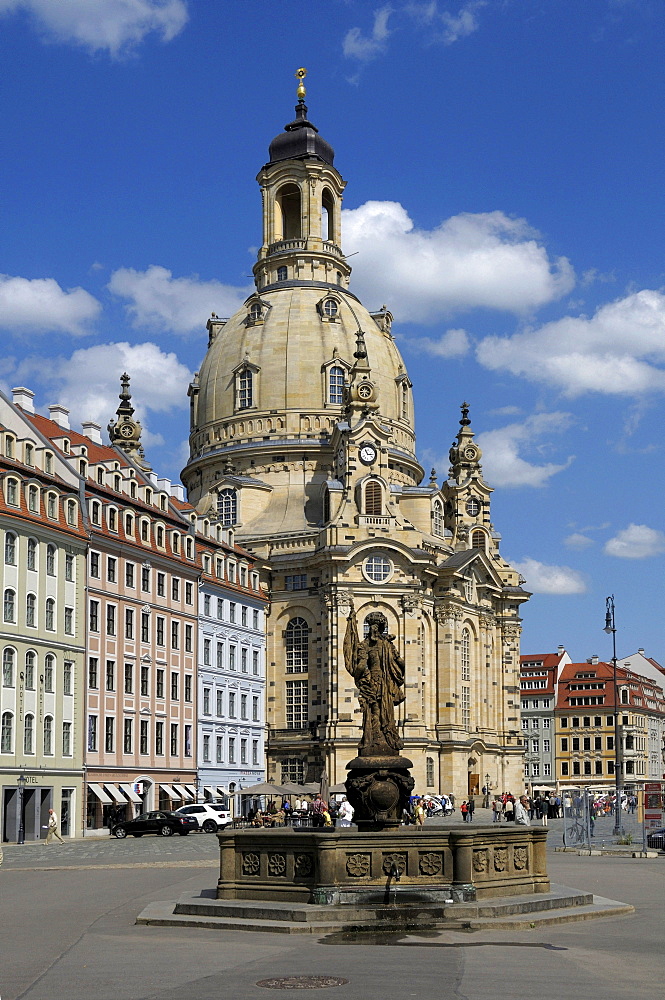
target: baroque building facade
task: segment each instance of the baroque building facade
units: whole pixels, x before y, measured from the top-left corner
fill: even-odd
[[[272,606],[267,629],[267,780],[316,781],[325,769],[331,783],[345,780],[345,764],[356,755],[362,719],[353,680],[344,668],[343,643],[347,619],[353,608],[361,628],[370,612],[381,612],[406,664],[406,699],[398,708],[398,728],[420,792],[448,791],[462,796],[479,789],[488,773],[492,789],[519,788],[524,782],[520,725],[520,605],[528,598],[517,572],[502,558],[490,511],[491,487],[485,482],[466,404],[450,454],[450,475],[440,484],[434,470],[428,480],[417,458],[412,384],[392,333],[393,318],[387,306],[370,313],[348,287],[351,269],[341,245],[342,197],[345,183],[334,164],[334,152],[308,119],[301,85],[295,119],[270,143],[269,160],[257,175],[263,202],[263,239],[254,268],[255,290],[231,319],[210,316],[208,351],[190,387],[191,415],[190,458],[182,474],[190,501],[201,515],[235,527],[238,540],[259,559]]]

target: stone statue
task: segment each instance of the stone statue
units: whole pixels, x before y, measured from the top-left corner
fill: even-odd
[[[396,728],[394,707],[405,700],[404,686],[405,680],[404,662],[400,657],[393,643],[395,637],[386,633],[388,621],[381,612],[371,612],[366,619],[370,634],[363,641],[359,641],[355,611],[348,616],[344,645],[345,666],[355,681],[363,714],[363,734],[359,749],[360,756],[394,756],[402,749],[403,743]]]

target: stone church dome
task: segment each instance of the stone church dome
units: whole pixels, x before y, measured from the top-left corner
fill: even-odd
[[[256,290],[233,316],[225,320],[213,315],[208,322],[209,348],[190,390],[191,408],[190,460],[182,475],[191,501],[198,503],[229,470],[273,485],[275,474],[300,469],[306,453],[310,484],[327,480],[335,463],[330,441],[336,424],[348,418],[347,410],[354,383],[368,382],[365,413],[378,411],[391,439],[386,480],[415,486],[424,474],[416,458],[411,384],[391,331],[392,316],[386,307],[370,313],[348,288],[351,270],[341,247],[341,205],[345,183],[333,164],[333,150],[307,118],[307,109],[301,96],[294,121],[270,145],[270,159],[257,176],[263,199],[263,240],[254,269]],[[321,518],[310,504],[302,525]]]

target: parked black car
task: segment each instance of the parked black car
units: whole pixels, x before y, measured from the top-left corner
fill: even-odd
[[[124,821],[117,824],[112,828],[112,834],[117,838],[121,839],[126,837],[128,833],[135,837],[140,837],[146,834],[157,834],[167,837],[177,833],[182,836],[186,836],[191,830],[197,828],[197,824],[192,822],[187,816],[180,815],[170,811],[159,810],[145,813],[131,820]]]
[[[661,851],[665,849],[665,828],[659,828],[647,832],[646,842],[649,849],[661,850]]]

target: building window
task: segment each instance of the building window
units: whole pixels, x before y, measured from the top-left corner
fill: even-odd
[[[286,266],[281,266],[277,268],[276,276],[277,274],[277,281],[281,282],[282,281],[286,281],[288,278],[288,270]]]
[[[35,539],[29,538],[27,544],[27,570],[36,570],[37,543]]]
[[[171,756],[178,756],[178,723],[172,723],[170,727],[170,752]]]
[[[472,532],[472,548],[477,550],[481,550],[485,551],[486,547],[486,537],[484,532],[480,530],[476,530]]]
[[[24,728],[24,753],[30,755],[34,754],[34,716],[30,714],[25,715]]]
[[[111,660],[106,660],[106,691],[115,691],[115,661]]]
[[[229,708],[228,713],[230,718],[236,718],[236,696],[235,692],[229,692],[228,697],[228,704]]]
[[[185,702],[192,702],[192,674],[186,674],[184,680],[184,698]]]
[[[127,608],[125,611],[125,638],[130,639],[134,639],[134,613],[133,609]]]
[[[149,593],[150,589],[150,567],[144,566],[143,565],[141,573],[141,588],[142,592]]]
[[[90,601],[89,612],[89,628],[91,632],[99,632],[99,601]]]
[[[51,631],[55,631],[55,600],[52,598],[48,598],[46,602],[45,615],[45,628]]]
[[[286,673],[306,672],[308,668],[309,652],[309,629],[306,621],[300,617],[295,617],[288,622],[285,632],[286,658]]]
[[[286,681],[286,720],[288,729],[299,729],[305,727],[308,721],[308,682],[303,680]]]
[[[185,582],[185,602],[188,606],[193,604],[193,584],[190,582]]]
[[[157,616],[156,623],[156,641],[157,645],[163,647],[165,644],[165,620],[162,616]]]
[[[134,527],[134,519],[132,513],[126,513],[125,516],[125,534],[128,536],[133,535]]]
[[[204,639],[203,648],[203,663],[206,667],[211,665],[211,654],[212,640],[208,639]]]
[[[164,755],[164,721],[157,721],[155,724],[155,749],[156,755],[160,756]]]
[[[434,764],[434,759],[430,757],[426,757],[426,782],[428,787],[434,787],[435,783],[434,777],[435,773]]]
[[[16,565],[16,537],[12,532],[7,532],[5,536],[5,550],[4,548],[5,562],[8,565]]]
[[[133,736],[133,719],[124,719],[123,724],[123,752],[126,754],[132,754]]]
[[[236,524],[237,520],[237,492],[233,489],[227,488],[219,492],[217,502],[217,512],[220,523],[224,526],[230,526]]]
[[[56,550],[54,545],[50,544],[47,546],[46,567],[46,571],[48,575],[55,576],[55,564]]]
[[[65,559],[65,580],[68,582],[73,582],[74,578],[74,557],[70,554],[66,554]]]
[[[371,480],[366,483],[364,491],[364,514],[371,516],[380,516],[382,513],[382,489],[380,483],[375,480]]]
[[[98,686],[98,657],[89,657],[88,664],[88,687],[95,690]]]
[[[28,510],[32,513],[38,513],[38,489],[34,486],[30,486],[28,490]]]
[[[52,693],[54,690],[55,664],[55,658],[53,654],[47,654],[44,663],[44,688],[45,692]]]
[[[224,656],[223,658],[224,647],[222,642],[217,642],[216,651],[216,664],[217,668],[223,668],[224,664]]]
[[[173,671],[171,674],[171,700],[178,700],[179,694],[178,695],[179,687],[179,676],[177,672]]]
[[[4,590],[3,607],[3,620],[7,623],[15,623],[16,619],[15,594],[14,590],[8,588]]]
[[[223,737],[216,737],[216,763],[222,763],[223,759]]]
[[[203,759],[206,763],[210,761],[210,735],[203,735]]]
[[[35,678],[36,656],[35,651],[27,651],[25,657],[25,686],[27,690],[34,690],[35,686]],[[13,650],[6,650],[5,653],[9,653],[13,656]],[[65,693],[71,693],[66,691],[65,691]]]
[[[253,404],[253,372],[248,368],[244,368],[238,373],[237,380],[237,405],[238,409],[250,408]]]
[[[229,648],[229,669],[233,671],[236,669],[236,647],[232,645]]]
[[[149,693],[149,667],[146,665],[141,665],[140,672],[140,695],[146,697]]]
[[[171,646],[173,650],[179,650],[179,622],[175,620],[171,622]]]
[[[185,652],[193,652],[193,626],[189,624],[185,624]]]
[[[184,753],[185,757],[192,757],[192,725],[184,725],[184,736],[185,744]]]
[[[161,597],[165,596],[165,573],[157,573],[157,596]]]
[[[443,508],[441,502],[437,500],[434,503],[432,513],[432,530],[434,535],[439,536],[443,536],[444,532],[444,527]]]
[[[173,578],[171,587],[172,593],[172,600],[178,602],[179,602],[180,598],[180,582],[179,578]]]
[[[88,751],[95,752],[97,751],[97,716],[93,715],[88,715]]]
[[[148,720],[140,720],[140,755],[148,755],[148,739],[149,735],[148,730]]]
[[[99,553],[95,552],[90,552],[90,577],[97,579],[100,577],[100,557]]]
[[[105,717],[105,752],[112,753],[114,749],[114,718],[109,716]]]
[[[305,763],[302,757],[294,757],[290,758],[285,758],[281,763],[281,780],[282,784],[288,783],[303,784],[305,779]]]
[[[365,562],[363,568],[366,576],[372,583],[381,583],[387,581],[392,573],[392,565],[389,559],[383,555],[379,554],[368,557]]]
[[[156,672],[156,697],[159,699],[163,699],[165,690],[165,670],[162,668],[158,668]]]
[[[236,602],[229,602],[229,620],[232,624],[236,622]]]
[[[74,631],[73,626],[73,608],[69,607],[64,607],[64,632],[69,635],[73,635]]]
[[[307,589],[307,574],[292,574],[285,576],[285,591],[294,591]]]
[[[469,732],[471,727],[470,718],[470,688],[463,686],[461,689],[461,704],[462,724],[462,728]]]
[[[72,694],[72,682],[74,678],[74,665],[71,660],[65,660],[62,669],[62,694]]]
[[[15,651],[10,648],[6,648],[3,653],[3,687],[14,687],[14,681]]]
[[[241,743],[240,762],[242,764],[247,764],[247,739],[241,739]]]
[[[258,650],[253,650],[252,655],[252,671],[254,675],[259,675],[259,654]]]
[[[229,750],[229,763],[233,764],[236,762],[235,753],[235,747],[236,741],[234,737],[230,737],[228,746]]]
[[[133,693],[133,664],[129,663],[124,663],[124,691],[127,695]]]
[[[112,636],[116,636],[116,609],[114,605],[107,605],[106,612],[106,627],[107,635]]]
[[[256,722],[260,721],[259,716],[259,700],[258,696],[252,696],[252,721]]]
[[[36,598],[34,594],[28,594],[26,597],[26,626],[35,627],[36,623]]]
[[[241,694],[240,699],[240,716],[241,720],[247,720],[247,694]]]
[[[223,715],[223,693],[221,690],[217,690],[216,695],[216,715],[219,717]]]
[[[203,690],[203,714],[207,715],[211,714],[210,710],[211,706],[210,701],[211,689],[206,686]]]
[[[149,629],[150,617],[149,612],[141,612],[141,640],[144,644],[149,642]],[[164,645],[163,636],[163,631],[162,634],[162,643],[159,642],[159,625],[161,620],[163,627],[163,619],[157,618],[157,627],[158,631],[157,640],[157,645]]]
[[[329,371],[329,402],[335,405],[339,405],[343,404],[344,397],[345,377],[344,370],[338,366],[332,366]]]
[[[5,712],[2,716],[1,724],[0,747],[0,752],[8,754],[12,753],[13,735],[13,715],[9,712]]]
[[[246,606],[242,605],[241,608],[241,623],[245,628],[248,623],[248,610]],[[243,571],[241,568],[241,575]]]
[[[462,681],[470,681],[470,634],[468,629],[464,628],[462,632],[460,651],[462,677]]]
[[[252,740],[252,765],[259,765],[259,740]]]

